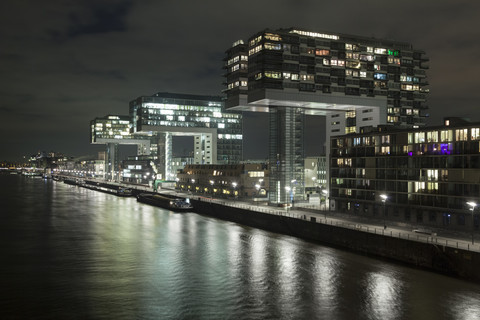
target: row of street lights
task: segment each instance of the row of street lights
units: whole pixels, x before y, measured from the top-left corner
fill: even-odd
[[[472,201],[470,201],[466,203],[470,207],[469,211],[470,209],[472,216],[472,230],[471,234],[472,238],[472,246],[474,243],[474,227],[475,229],[474,222],[474,211],[477,205],[478,204]],[[384,224],[384,229],[386,229],[386,202],[388,198],[389,197],[385,194],[381,194],[380,197],[382,199],[384,210],[383,208]]]

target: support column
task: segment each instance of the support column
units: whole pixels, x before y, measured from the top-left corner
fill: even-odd
[[[108,180],[116,180],[118,173],[119,162],[118,161],[118,143],[107,143],[106,146],[105,172],[105,179]]]
[[[158,151],[158,172],[161,176],[161,179],[165,180],[174,179],[171,175],[173,170],[172,161],[172,137],[171,133],[158,133],[157,147]]]
[[[270,170],[269,187],[269,202],[274,204],[285,203],[291,203],[295,200],[304,200],[304,125],[305,115],[303,110],[299,108],[269,106],[269,166]]]

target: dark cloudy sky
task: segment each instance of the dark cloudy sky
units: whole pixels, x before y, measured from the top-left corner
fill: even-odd
[[[71,155],[95,154],[100,148],[89,145],[89,120],[108,114],[128,114],[128,102],[139,96],[163,91],[185,93],[219,95],[222,88],[222,59],[225,51],[235,40],[247,38],[255,32],[268,28],[285,28],[294,26],[314,31],[325,31],[377,37],[409,42],[416,48],[424,50],[430,58],[430,69],[428,75],[430,86],[430,124],[439,124],[444,116],[464,116],[480,122],[479,102],[480,95],[480,1],[462,0],[347,1],[295,0],[194,1],[128,0],[1,0],[0,5],[0,159],[14,160],[41,150],[55,150]],[[254,114],[245,114],[245,156],[251,158],[266,157],[266,131]],[[321,120],[309,119],[307,131],[315,135],[322,135]],[[311,154],[322,148],[309,139],[306,151]]]

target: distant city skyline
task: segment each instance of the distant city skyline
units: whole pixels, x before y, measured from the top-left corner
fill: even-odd
[[[255,2],[255,11],[250,10],[254,3],[249,1],[227,5],[223,2],[191,3],[186,7],[184,3],[147,3],[139,1],[109,1],[45,4],[34,1],[7,1],[0,3],[0,33],[3,43],[0,64],[4,81],[0,91],[1,132],[0,160],[19,160],[38,151],[57,151],[74,156],[97,153],[103,148],[89,144],[89,121],[96,117],[111,114],[125,114],[130,100],[136,97],[162,91],[166,92],[217,95],[221,94],[224,52],[238,39],[245,39],[253,33],[266,28],[284,28],[293,26],[313,30],[371,36],[409,42],[425,51],[430,60],[430,70],[427,71],[430,93],[427,103],[430,108],[428,125],[438,125],[445,116],[467,117],[474,121],[480,120],[480,111],[476,105],[479,98],[480,79],[477,75],[480,65],[476,60],[478,49],[477,14],[480,10],[480,3],[465,1],[422,2],[406,1],[398,3],[339,1],[327,4],[309,0],[299,6],[297,2]],[[244,158],[265,158],[268,140],[266,127],[267,115],[244,113]],[[322,151],[324,118],[307,119],[307,132],[312,132],[311,138],[306,140],[306,155],[318,154]]]

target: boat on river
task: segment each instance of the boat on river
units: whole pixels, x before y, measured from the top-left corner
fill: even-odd
[[[133,196],[133,190],[130,188],[114,185],[92,181],[87,180],[83,186],[85,188],[97,191],[115,195],[121,197],[128,197]]]
[[[137,201],[140,202],[156,206],[177,212],[183,212],[192,211],[194,206],[190,203],[188,199],[178,198],[171,198],[163,195],[146,193],[142,193],[137,196]]]

